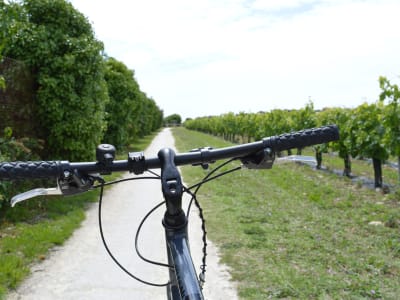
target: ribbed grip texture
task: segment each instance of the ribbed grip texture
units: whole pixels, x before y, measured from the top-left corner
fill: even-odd
[[[61,162],[57,161],[28,161],[26,162],[6,162],[0,163],[0,179],[20,179],[43,178],[55,178],[61,175],[62,171]]]
[[[292,133],[284,134],[270,138],[268,142],[269,146],[276,151],[280,151],[287,150],[295,148],[302,148],[313,145],[325,143],[338,140],[339,138],[339,131],[337,125],[331,125],[327,126],[317,128],[308,129]]]

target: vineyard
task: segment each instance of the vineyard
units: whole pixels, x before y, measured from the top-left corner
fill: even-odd
[[[289,163],[278,163],[268,170],[242,170],[208,183],[200,189],[198,197],[206,217],[207,235],[219,246],[222,261],[229,266],[233,281],[237,282],[240,299],[398,299],[399,292],[400,248],[399,232],[400,220],[399,202],[396,194],[384,195],[324,171],[317,171],[305,165]],[[213,136],[176,127],[173,131],[178,150],[183,151],[203,145],[212,145],[216,147],[229,146],[233,144]],[[186,184],[193,184],[209,173],[201,168],[181,167]],[[359,174],[365,162],[353,161],[353,172]],[[332,158],[340,163],[340,158],[326,155],[324,165],[330,165]],[[210,164],[210,170],[216,169],[219,164]],[[222,170],[229,171],[229,165]],[[304,153],[308,154],[309,150],[305,148]]]
[[[189,129],[203,132],[221,137],[232,142],[247,142],[278,134],[331,124],[338,124],[340,131],[340,141],[313,147],[318,164],[317,168],[321,166],[322,160],[322,153],[333,152],[343,159],[343,175],[351,177],[351,158],[371,159],[373,167],[375,188],[383,188],[382,171],[382,163],[386,162],[391,156],[400,161],[400,110],[398,106],[400,95],[397,85],[392,85],[386,78],[380,77],[380,85],[382,92],[377,103],[369,104],[365,103],[353,109],[343,108],[327,108],[320,111],[316,111],[312,102],[307,103],[303,108],[296,110],[286,110],[276,109],[269,112],[249,113],[229,113],[218,116],[201,117],[184,121],[184,126]],[[297,149],[297,154],[301,154],[302,149]]]

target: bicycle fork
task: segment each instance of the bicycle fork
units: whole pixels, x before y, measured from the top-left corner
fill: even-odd
[[[172,149],[164,148],[159,151],[158,156],[162,164],[161,171],[161,182],[163,195],[166,201],[166,205],[167,209],[162,222],[165,229],[168,260],[169,265],[174,266],[169,269],[170,279],[170,285],[167,289],[168,295],[171,299],[203,299],[202,293],[190,253],[188,239],[187,226],[188,220],[182,208],[182,203],[183,187],[180,173],[174,162],[175,153]]]

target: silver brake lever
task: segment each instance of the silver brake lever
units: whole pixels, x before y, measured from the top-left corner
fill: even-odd
[[[10,202],[11,203],[11,207],[13,207],[18,203],[34,197],[40,196],[53,195],[61,195],[63,194],[58,185],[56,188],[37,188],[17,195],[12,198]]]

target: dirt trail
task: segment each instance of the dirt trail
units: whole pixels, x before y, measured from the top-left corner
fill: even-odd
[[[86,299],[166,299],[165,288],[146,286],[128,277],[111,261],[101,243],[98,226],[97,215],[97,205],[93,205],[88,209],[86,218],[82,225],[63,246],[54,248],[49,256],[44,262],[33,266],[31,276],[15,291],[8,295],[7,300],[24,299],[52,300],[57,299]],[[103,205],[104,233],[111,249],[115,255],[128,270],[146,280],[159,283],[168,282],[167,269],[150,265],[139,260],[134,252],[134,236],[139,222],[148,211],[162,200],[159,180],[143,180],[119,184],[106,191]],[[208,241],[208,248],[206,282],[204,293],[206,299],[237,299],[235,288],[233,283],[229,281],[229,275],[225,266],[218,264],[218,257],[217,250],[213,244]],[[145,256],[158,261],[166,261],[164,234],[161,222],[163,210],[159,209],[145,224],[141,233],[139,246]],[[196,269],[200,266],[202,245],[201,238],[200,222],[196,212],[192,212],[190,222],[190,242]],[[164,129],[154,140],[145,153],[149,156],[154,156],[161,147],[174,147],[174,141],[170,129]]]

